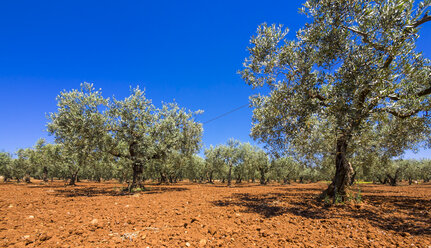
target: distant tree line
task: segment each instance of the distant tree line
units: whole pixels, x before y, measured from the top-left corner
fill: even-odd
[[[47,182],[56,179],[68,180],[69,184],[73,180],[88,180],[96,182],[113,179],[131,184],[149,179],[159,183],[175,183],[186,179],[192,182],[201,183],[213,183],[217,181],[229,185],[247,182],[265,184],[272,182],[277,182],[281,184],[288,184],[292,182],[303,183],[322,181],[329,181],[335,173],[330,163],[322,163],[318,166],[310,167],[290,157],[272,158],[260,148],[247,143],[243,143],[232,139],[225,144],[216,146],[211,146],[204,151],[205,159],[193,153],[189,156],[182,156],[178,153],[172,153],[162,161],[155,159],[143,164],[142,170],[136,177],[133,160],[116,156],[109,152],[100,152],[76,172],[74,171],[75,161],[67,154],[63,144],[48,144],[42,138],[31,148],[17,150],[15,158],[9,153],[0,153],[0,174],[5,182],[12,180],[30,182],[32,177]],[[401,181],[406,181],[410,184],[421,182],[429,182],[431,178],[431,160],[416,160],[410,159],[386,160],[376,157],[367,161],[359,161],[353,165],[356,169],[356,180],[385,184],[394,186]]]

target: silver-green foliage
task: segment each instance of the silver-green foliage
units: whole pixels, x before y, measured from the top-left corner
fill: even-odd
[[[385,136],[386,148],[399,152],[416,145],[422,140],[430,141],[430,118],[424,113],[431,110],[431,71],[430,62],[416,48],[416,41],[419,37],[419,29],[421,25],[431,20],[427,13],[431,1],[427,0],[417,4],[413,1],[390,0],[368,1],[328,0],[320,1],[308,0],[301,11],[312,20],[304,28],[298,31],[295,40],[285,40],[288,30],[281,26],[264,24],[258,27],[257,35],[251,38],[250,56],[244,63],[244,70],[240,72],[245,81],[254,88],[266,86],[269,90],[269,95],[259,94],[252,97],[252,102],[254,106],[252,136],[275,150],[282,151],[299,149],[313,151],[303,146],[316,146],[306,134],[311,133],[316,122],[326,123],[327,131],[333,138],[332,153],[335,158],[336,174],[328,192],[333,196],[335,189],[338,194],[345,195],[344,188],[349,182],[353,172],[348,160],[355,152],[349,148],[360,140],[362,134],[371,130],[380,133],[380,137]]]
[[[82,83],[80,90],[63,91],[57,98],[57,112],[49,114],[48,132],[55,136],[55,142],[62,145],[62,155],[70,161],[67,165],[70,176],[70,184],[74,184],[79,171],[84,167],[88,166],[89,162],[97,157],[105,134],[105,118],[101,110],[107,105],[107,100],[103,98],[100,90],[95,90],[92,84]]]

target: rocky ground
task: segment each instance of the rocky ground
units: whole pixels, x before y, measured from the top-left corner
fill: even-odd
[[[354,187],[356,193],[352,195],[352,200],[362,200],[360,204],[342,204],[330,206],[315,199],[327,185],[323,183],[260,186],[255,184],[240,184],[229,188],[220,184],[199,184],[181,183],[173,185],[148,185],[146,191],[130,195],[121,193],[122,185],[111,182],[107,183],[97,183],[81,182],[76,187],[66,186],[61,181],[45,184],[35,180],[32,184],[0,183],[0,247],[267,247],[431,247],[431,185],[422,184],[396,187],[366,184]]]

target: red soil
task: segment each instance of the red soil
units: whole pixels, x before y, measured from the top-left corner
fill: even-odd
[[[360,185],[363,203],[328,206],[315,200],[326,184],[295,184],[287,186],[273,185],[267,186],[249,185],[235,185],[230,188],[220,185],[178,184],[166,186],[149,185],[146,191],[130,195],[122,195],[118,187],[125,186],[111,183],[80,183],[75,187],[65,186],[61,181],[43,185],[37,182],[30,184],[0,184],[0,247],[188,247],[348,247],[431,247],[431,185],[396,186]]]

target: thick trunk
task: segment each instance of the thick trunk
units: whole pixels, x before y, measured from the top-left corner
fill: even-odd
[[[43,176],[42,174],[43,180],[44,182],[48,182],[48,170],[46,166],[44,166],[43,169]]]
[[[162,184],[167,183],[167,179],[166,175],[164,175],[161,171],[160,174],[160,180],[159,184]]]
[[[134,162],[133,167],[133,177],[132,181],[129,185],[128,190],[130,192],[139,185],[141,187],[140,175],[142,174],[143,170],[142,165],[138,162]]]
[[[393,177],[389,174],[387,174],[387,179],[389,180],[389,184],[392,186],[396,186],[397,184],[398,179],[399,175],[401,172],[400,168],[399,170],[398,168],[395,172],[394,176]]]
[[[228,177],[227,182],[227,186],[230,186],[231,185],[232,175],[232,165],[230,162],[229,166]]]
[[[353,167],[351,165],[347,160],[346,156],[347,148],[347,141],[345,136],[341,136],[341,137],[337,139],[336,152],[336,157],[335,161],[336,165],[336,172],[331,184],[328,187],[323,193],[324,196],[332,197],[334,202],[337,200],[345,201],[346,195],[346,190],[352,180],[353,171]]]
[[[77,173],[73,173],[70,178],[69,185],[76,186],[77,177]]]

